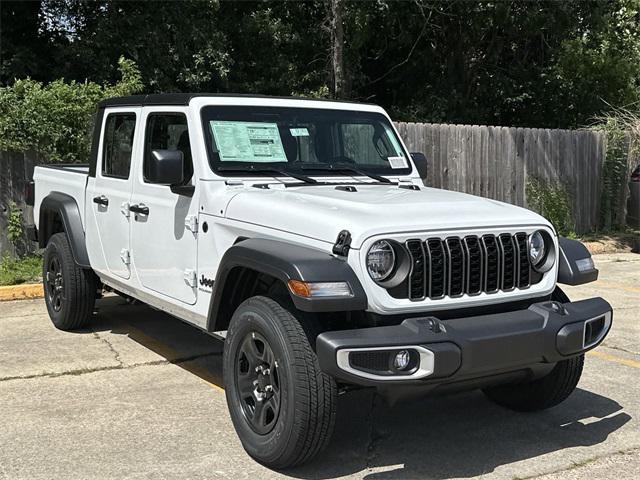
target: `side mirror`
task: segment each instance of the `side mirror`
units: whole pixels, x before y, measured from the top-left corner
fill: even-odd
[[[181,185],[184,181],[184,172],[183,165],[184,161],[183,152],[178,150],[153,150],[150,155],[147,173],[147,179],[150,183],[166,185]]]
[[[426,157],[423,153],[419,152],[411,152],[410,154],[420,176],[424,180],[426,180],[428,168],[428,165]]]

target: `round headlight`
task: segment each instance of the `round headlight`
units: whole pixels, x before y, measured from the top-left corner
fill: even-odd
[[[366,265],[367,263],[367,269],[372,279],[379,282],[388,278],[393,271],[395,264],[395,253],[392,245],[387,240],[379,240],[372,245],[367,254]]]
[[[540,265],[543,261],[545,257],[546,252],[546,248],[544,238],[540,231],[535,231],[529,238],[529,258],[531,263],[534,268]]]

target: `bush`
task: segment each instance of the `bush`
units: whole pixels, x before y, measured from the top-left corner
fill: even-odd
[[[92,82],[79,83],[74,81],[68,83],[60,79],[45,85],[32,79],[16,80],[12,86],[0,88],[0,150],[26,151],[33,150],[41,154],[50,162],[71,162],[86,161],[90,148],[90,130],[97,103],[105,98],[136,93],[142,89],[140,73],[134,62],[120,57],[119,67],[122,77],[121,81],[113,85],[102,86]]]
[[[560,235],[572,238],[576,238],[575,229],[575,223],[573,217],[569,193],[562,185],[558,183],[544,182],[535,178],[528,180],[526,187],[526,196],[528,206],[550,221],[556,230]]]
[[[600,228],[606,231],[617,230],[623,230],[626,226],[626,204],[629,192],[627,185],[632,168],[637,160],[640,150],[640,116],[626,109],[614,109],[611,114],[599,118],[599,124],[594,127],[604,132],[606,136],[607,146],[602,172],[602,186],[600,202]]]

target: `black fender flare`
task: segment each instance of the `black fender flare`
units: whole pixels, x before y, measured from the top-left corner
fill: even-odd
[[[296,308],[306,312],[331,312],[365,310],[368,304],[366,293],[354,271],[345,260],[316,249],[276,240],[254,238],[241,241],[228,249],[222,257],[216,276],[208,314],[208,331],[215,331],[216,318],[224,300],[223,293],[228,275],[235,267],[244,267],[274,277],[286,285],[290,279],[308,282],[348,282],[353,293],[352,297],[304,298],[293,294],[287,289]]]
[[[595,281],[598,277],[599,272],[592,263],[585,268],[584,262],[580,266],[577,262],[582,260],[591,259],[591,255],[587,248],[579,241],[570,239],[563,237],[558,237],[559,247],[558,283],[569,285],[578,285]]]
[[[87,250],[84,230],[78,205],[75,199],[69,195],[61,192],[53,191],[48,194],[42,201],[40,205],[38,230],[39,246],[44,249],[53,232],[53,217],[52,213],[57,213],[60,217],[71,247],[74,260],[78,266],[85,268],[91,267]]]

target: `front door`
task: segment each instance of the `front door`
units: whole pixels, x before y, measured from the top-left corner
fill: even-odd
[[[131,200],[132,252],[136,272],[143,286],[187,304],[195,304],[197,295],[196,270],[198,215],[197,195],[190,189],[195,183],[188,124],[186,112],[179,108],[163,108],[161,112],[155,107],[144,107],[142,116],[145,132],[142,161],[138,163]],[[150,183],[147,175],[149,163],[153,150],[182,150],[184,161],[184,182],[178,188]]]
[[[98,166],[92,191],[88,191],[88,208],[93,216],[98,233],[97,237],[101,248],[105,266],[109,273],[128,280],[131,274],[130,263],[130,232],[128,207],[132,190],[132,160],[134,156],[134,147],[138,142],[134,142],[140,129],[136,127],[141,108],[107,110],[104,120]]]

